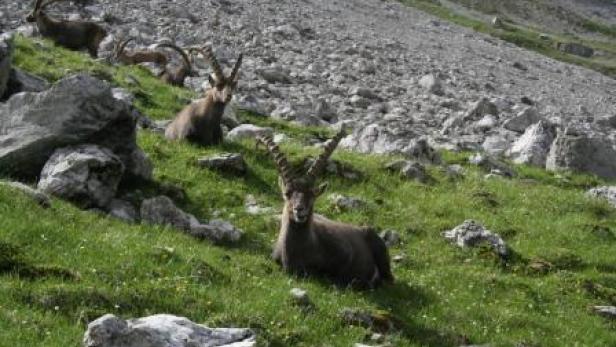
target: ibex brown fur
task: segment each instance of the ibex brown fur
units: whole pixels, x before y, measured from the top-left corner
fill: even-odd
[[[302,177],[294,176],[285,157],[271,138],[263,137],[258,139],[265,144],[275,160],[280,176],[279,182],[284,201],[280,232],[272,256],[288,272],[301,275],[321,275],[329,278],[341,285],[347,285],[358,288],[373,288],[384,282],[392,283],[394,278],[391,272],[388,251],[383,241],[373,229],[335,222],[314,213],[313,209],[315,201],[325,190],[326,185],[316,186],[316,178],[323,170],[327,161],[345,133],[341,132],[326,145],[324,151]]]
[[[166,66],[168,62],[168,57],[163,53],[158,51],[148,50],[135,50],[129,53],[126,53],[125,48],[128,43],[134,40],[133,37],[123,41],[119,40],[115,48],[115,53],[114,55],[117,62],[128,65],[133,65],[148,62],[154,63],[162,66]]]
[[[226,77],[211,50],[211,48],[199,49],[202,54],[209,62],[213,70],[213,75],[209,75],[209,82],[211,86],[205,93],[204,98],[196,100],[179,112],[174,120],[166,129],[165,135],[167,139],[173,140],[186,139],[192,142],[202,145],[213,145],[221,143],[223,139],[221,124],[222,117],[227,104],[231,99],[238,82],[238,73],[242,60],[242,54],[240,54],[230,75]]]
[[[50,17],[44,12],[45,7],[60,0],[50,0],[42,4],[43,0],[36,0],[33,11],[25,18],[29,22],[36,22],[39,31],[42,36],[50,39],[59,45],[69,49],[78,50],[86,48],[92,57],[97,57],[98,51],[98,47],[107,34],[105,29],[96,23],[83,21],[75,21],[57,20]]]
[[[179,53],[182,58],[183,62],[181,66],[177,67],[166,65],[162,73],[158,76],[162,81],[171,85],[182,87],[186,78],[187,77],[192,74],[192,70],[193,72],[191,61],[187,53],[182,49],[174,44],[170,43],[163,43],[156,45],[159,47],[166,47],[174,50]]]

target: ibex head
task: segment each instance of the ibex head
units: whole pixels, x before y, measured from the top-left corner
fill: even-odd
[[[49,0],[45,3],[43,5],[43,0],[36,0],[34,6],[33,11],[26,17],[26,21],[29,22],[36,22],[36,19],[40,13],[44,10],[44,8],[51,4],[55,2],[62,1],[60,0]]]
[[[263,137],[258,139],[266,145],[268,150],[274,159],[279,173],[279,183],[285,203],[285,209],[284,213],[289,216],[295,223],[302,224],[308,222],[312,217],[314,204],[316,200],[327,188],[327,184],[316,185],[317,178],[321,173],[325,167],[329,158],[341,140],[345,135],[345,131],[340,131],[330,142],[326,144],[323,151],[310,167],[304,175],[294,175],[288,162],[285,156],[271,138],[267,137]]]
[[[213,74],[209,75],[209,82],[212,88],[210,92],[215,102],[228,103],[231,99],[238,82],[239,77],[238,73],[242,62],[243,54],[240,54],[229,76],[225,76],[221,67],[213,53],[210,46],[206,46],[202,48],[194,48],[192,49],[202,54],[205,59],[209,62],[213,70]]]

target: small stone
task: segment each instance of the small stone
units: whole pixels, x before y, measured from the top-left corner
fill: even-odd
[[[430,74],[423,76],[419,81],[419,85],[423,88],[430,93],[437,95],[442,95],[444,94],[442,84],[439,78],[434,75],[435,74]]]
[[[230,131],[227,135],[227,139],[231,141],[239,141],[247,139],[255,139],[260,136],[273,136],[273,129],[271,128],[260,127],[255,125],[249,124],[242,124],[235,128]]]
[[[248,194],[245,198],[245,204],[244,204],[246,212],[251,215],[256,215],[269,214],[273,212],[273,209],[270,207],[261,207],[254,196],[250,194]]]
[[[498,235],[486,229],[478,223],[472,220],[466,220],[464,223],[451,230],[442,233],[443,237],[448,240],[455,243],[461,248],[473,247],[485,242],[492,246],[494,250],[500,257],[505,258],[509,255],[509,250],[504,240]]]
[[[131,223],[136,222],[138,218],[137,210],[135,208],[132,204],[126,201],[117,199],[113,199],[109,205],[108,209],[109,215],[118,219]]]
[[[393,230],[386,230],[382,232],[381,232],[380,236],[383,240],[386,246],[389,247],[393,247],[400,244],[401,240],[400,234],[397,231]]]
[[[308,307],[313,305],[310,299],[310,298],[305,290],[298,288],[292,288],[290,291],[291,298],[294,304],[304,307]]]
[[[492,157],[485,154],[477,153],[469,158],[469,162],[474,165],[478,166],[484,169],[484,170],[492,172],[496,170],[502,174],[507,177],[515,177],[515,171],[506,164]]]
[[[616,306],[594,306],[593,309],[596,313],[603,316],[607,318],[616,319]]]
[[[587,193],[588,196],[593,198],[604,199],[609,203],[616,208],[616,186],[603,186],[599,187],[590,189]]]
[[[333,194],[329,196],[329,199],[336,208],[342,210],[356,210],[364,207],[368,204],[363,200],[358,198],[345,196],[338,194]]]

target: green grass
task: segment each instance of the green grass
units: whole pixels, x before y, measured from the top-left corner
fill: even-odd
[[[364,173],[358,182],[327,176],[332,192],[362,197],[369,202],[361,211],[339,212],[324,198],[317,202],[316,210],[337,220],[400,231],[404,243],[391,249],[392,256],[405,255],[402,261],[394,264],[395,285],[365,292],[336,288],[321,280],[290,277],[270,260],[271,246],[277,234],[278,222],[271,216],[248,216],[243,210],[244,195],[251,193],[264,205],[281,208],[275,167],[263,149],[255,149],[254,142],[228,143],[207,149],[184,143],[169,143],[158,135],[142,131],[138,141],[154,162],[156,183],[131,187],[139,197],[153,196],[171,184],[181,187],[187,194],[177,204],[204,220],[216,213],[243,229],[246,237],[237,246],[212,245],[167,228],[144,225],[131,225],[78,209],[67,203],[55,199],[51,208],[43,209],[24,196],[0,186],[0,344],[10,346],[79,346],[87,322],[107,312],[129,318],[158,313],[173,313],[213,326],[249,326],[257,332],[261,346],[350,346],[365,339],[369,329],[344,325],[338,313],[344,307],[388,312],[402,323],[387,336],[394,346],[455,346],[469,342],[511,347],[519,343],[546,346],[606,346],[616,344],[616,324],[588,311],[590,305],[616,304],[616,210],[601,202],[586,199],[584,189],[601,182],[597,178],[566,173],[555,175],[536,168],[518,167],[519,178],[484,180],[483,173],[468,165],[465,179],[452,182],[435,167],[430,170],[435,181],[428,185],[406,181],[382,168],[392,158],[337,151],[333,157]],[[44,55],[32,50],[41,43],[19,38],[16,64],[54,80],[62,76],[62,71],[105,71],[112,83],[123,86],[126,75],[139,79],[140,90],[154,99],[137,107],[155,118],[181,107],[189,92],[164,86],[138,68],[109,68],[89,61],[87,57],[44,44]],[[505,238],[515,254],[505,263],[484,248],[462,251],[445,242],[440,233],[472,217]],[[328,135],[328,130],[303,128],[243,113],[242,119],[271,126],[297,140],[283,146],[295,164],[306,155],[319,153],[298,143],[310,137]],[[250,170],[242,177],[200,169],[194,164],[197,157],[225,151],[242,152]],[[290,303],[288,291],[294,287],[306,288],[316,307],[314,311],[304,311]],[[465,163],[465,153],[443,153],[447,163]],[[532,265],[540,261],[551,263],[546,271],[534,271]],[[173,95],[176,100],[157,100],[165,94]],[[47,64],[41,64],[49,55],[55,59]]]
[[[403,3],[462,26],[471,28],[476,31],[496,37],[512,43],[523,48],[528,49],[561,61],[586,67],[612,77],[616,77],[616,44],[609,42],[599,42],[561,36],[554,33],[549,33],[553,39],[547,40],[540,38],[541,31],[528,27],[505,21],[503,28],[495,28],[491,24],[481,20],[468,17],[457,13],[448,8],[441,5],[437,0],[399,0]],[[598,57],[585,58],[563,53],[556,48],[556,42],[575,42],[584,44],[596,49],[608,52],[608,58]],[[581,23],[589,30],[611,36],[616,33],[615,28],[586,20]]]

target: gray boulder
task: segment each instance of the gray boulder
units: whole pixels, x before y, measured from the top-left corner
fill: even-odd
[[[212,220],[205,224],[192,224],[190,234],[195,237],[209,240],[217,243],[220,242],[236,242],[240,240],[243,234],[243,231],[237,228],[227,221],[221,220]]]
[[[239,141],[247,139],[254,139],[260,136],[273,136],[273,129],[264,127],[260,127],[255,125],[249,124],[242,124],[235,128],[230,131],[227,135],[227,139],[231,141]]]
[[[596,313],[607,318],[612,318],[610,319],[616,320],[616,306],[594,306],[593,309]]]
[[[464,116],[464,120],[475,120],[480,119],[488,115],[494,116],[498,116],[499,112],[498,111],[498,107],[492,102],[488,99],[484,97],[479,100],[473,104]]]
[[[124,171],[124,166],[118,157],[107,149],[93,145],[84,145],[75,147],[69,147],[56,150],[42,170],[38,184],[38,189],[44,192],[72,202],[83,208],[106,208],[115,196]]]
[[[608,201],[612,205],[616,208],[616,186],[604,186],[590,189],[587,193],[588,196],[595,198],[604,199]]]
[[[605,136],[588,132],[580,132],[568,129],[559,133],[552,146],[547,159],[546,168],[551,171],[568,170],[590,173],[605,178],[616,178],[616,150],[613,142]]]
[[[486,171],[503,176],[510,177],[515,176],[515,170],[505,163],[489,155],[483,154],[481,153],[477,153],[469,158],[469,163],[480,167]]]
[[[8,34],[2,34],[0,37],[0,99],[3,97],[7,89],[7,85],[9,78],[11,70],[11,63],[13,50],[12,35]]]
[[[111,314],[107,314],[88,324],[88,328],[84,335],[83,342],[83,347],[252,347],[256,345],[255,335],[250,329],[230,328],[210,328],[194,323],[186,318],[165,314],[161,314],[137,319],[125,320]]]
[[[509,250],[505,242],[499,235],[492,232],[483,227],[483,226],[472,220],[466,220],[464,223],[449,231],[442,232],[444,238],[460,247],[464,248],[473,247],[485,242],[489,244],[500,257],[507,257],[509,254]]]
[[[429,74],[424,76],[419,80],[419,85],[428,92],[437,95],[443,95],[443,89],[442,84],[439,78],[433,74]]]
[[[524,132],[529,126],[538,122],[541,120],[536,109],[532,107],[528,107],[523,110],[514,116],[510,118],[503,123],[503,128],[520,133]]]
[[[49,82],[37,76],[36,76],[17,68],[13,68],[10,73],[10,74],[7,86],[7,94],[12,95],[21,92],[41,92],[48,89],[50,86]]]
[[[340,143],[340,147],[356,151],[362,153],[386,154],[393,153],[402,153],[404,149],[408,146],[408,142],[401,139],[393,134],[387,129],[376,124],[372,124],[365,127],[358,128],[350,135],[344,138]]]
[[[113,97],[110,86],[106,83],[87,75],[75,75],[63,79],[44,92],[38,93],[20,93],[13,96],[5,103],[0,105],[0,166],[2,173],[28,177],[36,177],[55,149],[82,144],[93,144],[110,149],[123,162],[127,175],[151,180],[151,164],[136,143],[136,132],[135,121],[129,106]]]
[[[529,127],[525,132],[512,146],[507,152],[507,156],[511,158],[515,164],[528,164],[543,167],[545,167],[548,154],[551,146],[556,136],[556,130],[555,126],[544,121],[541,121]]]
[[[359,198],[346,196],[339,194],[332,194],[328,197],[330,201],[335,208],[345,211],[350,211],[360,209],[367,206],[367,202]]]
[[[424,163],[433,164],[441,164],[441,158],[439,152],[430,145],[426,137],[423,137],[411,140],[410,144],[402,151],[407,157]]]

